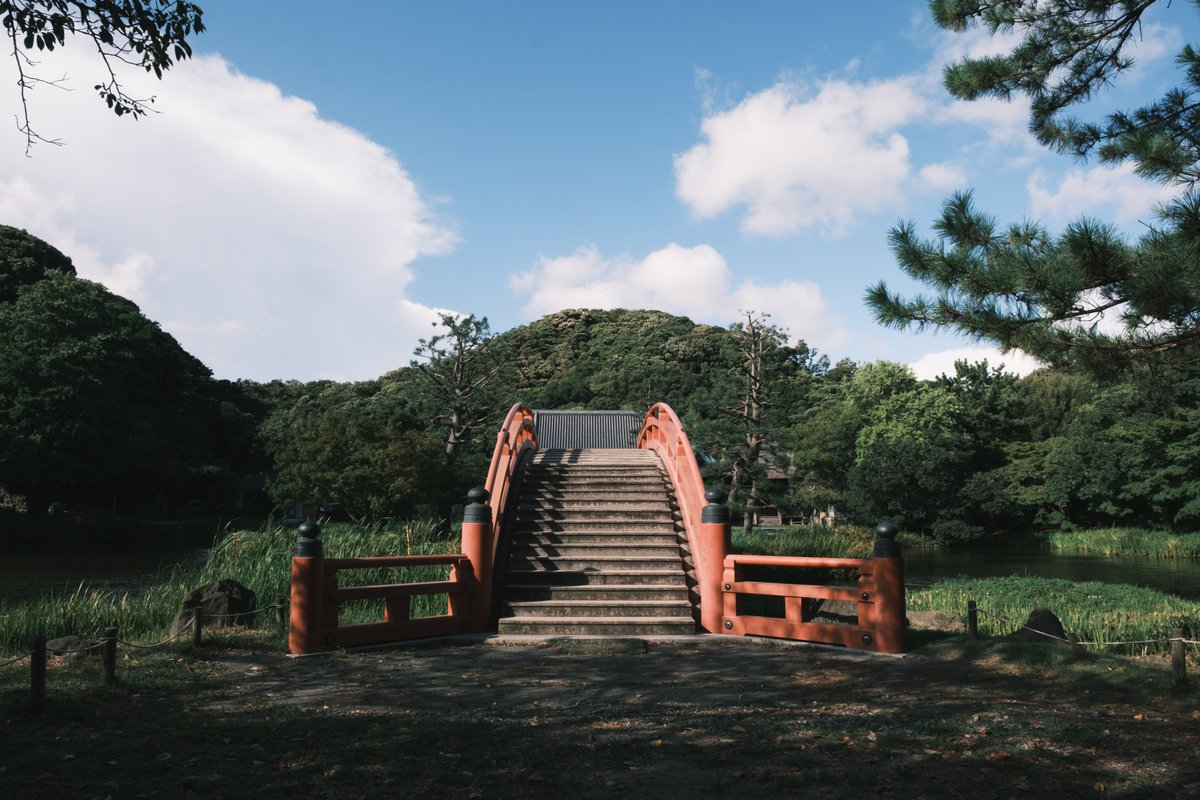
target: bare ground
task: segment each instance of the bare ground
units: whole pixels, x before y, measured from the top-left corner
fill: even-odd
[[[0,756],[0,797],[314,797],[595,798],[754,797],[1041,798],[1200,798],[1200,717],[1195,689],[1172,693],[1166,663],[1110,659],[1079,666],[1054,649],[924,645],[906,657],[873,656],[820,647],[721,637],[695,637],[656,644],[633,640],[571,640],[520,646],[462,643],[299,658],[238,647],[214,648],[171,662],[191,682],[137,681],[137,661],[124,665],[122,684],[39,718],[5,695]]]

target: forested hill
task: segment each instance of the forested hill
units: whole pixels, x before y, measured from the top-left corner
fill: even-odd
[[[733,344],[729,331],[658,311],[573,309],[557,312],[499,335],[496,343],[513,370],[509,380],[509,395],[538,408],[622,409],[643,411],[655,402],[666,401],[682,413],[703,405],[712,389],[732,366]]]
[[[68,257],[23,231],[0,226],[0,506],[42,514],[52,499],[81,514],[98,509],[125,514],[234,513],[236,498],[269,478],[258,512],[292,500],[360,519],[431,514],[451,520],[467,489],[482,480],[500,418],[515,401],[539,408],[644,409],[665,400],[682,416],[711,482],[726,484],[738,509],[798,518],[831,505],[866,522],[886,518],[945,539],[966,539],[1041,526],[1128,524],[1194,529],[1200,524],[1200,380],[1188,373],[1128,374],[1102,384],[1070,371],[1043,371],[1021,379],[985,364],[958,364],[955,375],[919,382],[907,367],[889,362],[833,364],[752,312],[718,328],[654,310],[565,310],[496,335],[483,318],[446,316],[413,354],[397,353],[398,368],[376,380],[348,383],[219,381],[131,303],[76,275]]]

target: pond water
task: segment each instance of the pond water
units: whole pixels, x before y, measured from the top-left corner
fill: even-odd
[[[91,586],[122,590],[135,588],[140,584],[153,580],[160,572],[182,563],[203,564],[208,555],[208,549],[193,549],[158,552],[76,553],[68,554],[20,554],[8,553],[0,554],[0,598],[21,599],[39,595],[48,592],[74,592],[82,581]]]
[[[1021,549],[1011,548],[929,550],[910,548],[904,552],[906,582],[911,585],[929,583],[939,579],[963,576],[972,577],[994,577],[1015,575],[1127,584],[1146,587],[1200,601],[1200,559],[1182,558],[1174,559],[1065,554],[1048,548],[1026,547]]]

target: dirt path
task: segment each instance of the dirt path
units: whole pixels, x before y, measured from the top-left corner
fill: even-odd
[[[221,679],[211,697],[191,700],[191,719],[294,720],[290,738],[310,759],[288,765],[289,747],[255,760],[278,772],[322,775],[309,789],[321,797],[447,796],[462,797],[861,797],[948,798],[1073,797],[1200,798],[1200,719],[1195,694],[1148,693],[1118,667],[1097,667],[1071,678],[1061,676],[1061,655],[1047,655],[1044,669],[1013,666],[994,653],[937,652],[892,659],[815,647],[699,637],[678,643],[648,645],[637,641],[564,642],[536,647],[480,645],[403,649],[299,659],[259,653],[229,652],[209,656],[208,671]]]

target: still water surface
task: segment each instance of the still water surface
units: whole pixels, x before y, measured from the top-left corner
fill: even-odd
[[[1048,549],[1026,548],[1019,549],[923,550],[913,548],[905,552],[906,581],[913,586],[958,576],[983,577],[1019,575],[1139,585],[1200,601],[1200,559],[1169,559],[1066,555]],[[74,591],[80,582],[117,589],[128,589],[150,580],[161,570],[180,563],[202,564],[208,552],[205,548],[171,552],[87,554],[0,554],[0,597],[23,598],[49,591]]]

